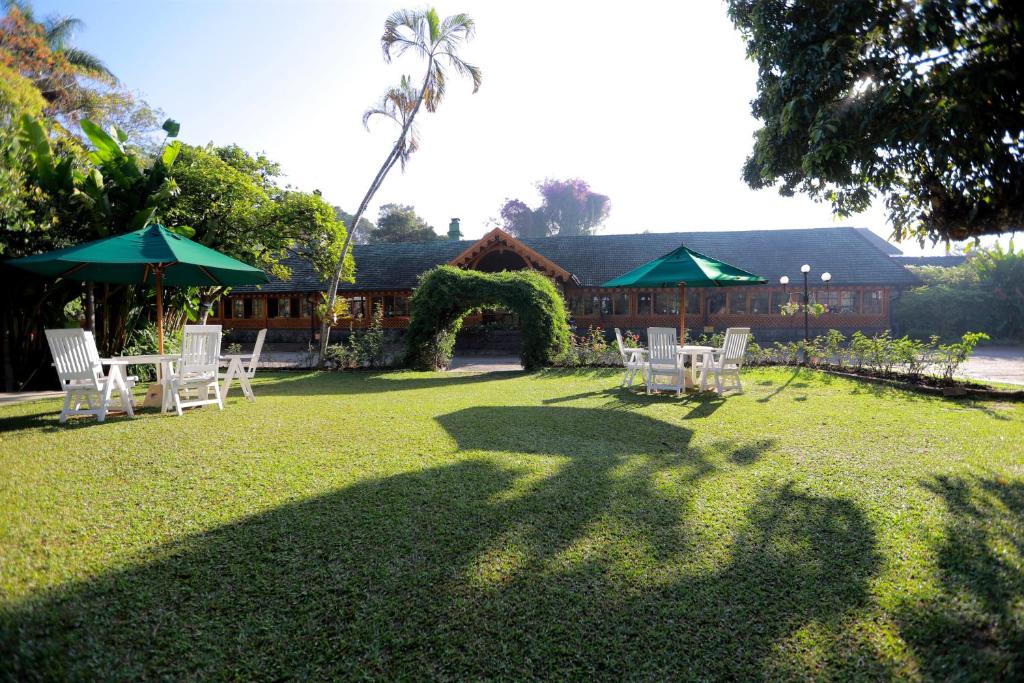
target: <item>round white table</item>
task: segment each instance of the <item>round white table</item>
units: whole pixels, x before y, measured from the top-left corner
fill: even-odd
[[[171,373],[171,364],[180,356],[164,354],[146,354],[148,355],[123,356],[99,359],[102,364],[109,365],[111,373],[120,373],[122,380],[127,380],[126,368],[130,365],[155,365],[157,381],[149,386],[143,405],[159,405],[161,412],[168,412],[170,408],[170,396],[166,386],[167,380]]]
[[[690,370],[686,377],[686,385],[688,389],[693,388],[697,381],[697,362],[698,356],[701,360],[700,387],[702,391],[706,389],[707,374],[704,369],[713,362],[713,354],[717,349],[709,346],[693,345],[681,345],[677,347],[677,353],[682,357],[681,362],[685,363],[685,358],[689,355],[691,363]]]

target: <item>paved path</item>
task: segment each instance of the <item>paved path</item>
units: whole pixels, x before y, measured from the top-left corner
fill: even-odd
[[[0,392],[0,405],[10,405],[21,402],[48,398],[63,397],[63,391],[30,391],[26,392]]]
[[[515,356],[465,355],[453,358],[448,370],[452,372],[501,372],[522,371],[523,367],[519,357]]]
[[[977,348],[962,368],[960,374],[973,379],[1024,385],[1024,346],[985,346]]]

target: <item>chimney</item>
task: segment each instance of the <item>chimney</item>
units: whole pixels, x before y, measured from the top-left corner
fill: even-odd
[[[463,239],[460,229],[460,218],[451,218],[447,235],[449,240],[456,241]]]

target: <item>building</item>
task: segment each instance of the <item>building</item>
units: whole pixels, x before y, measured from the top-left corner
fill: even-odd
[[[782,315],[779,306],[801,299],[803,288],[802,264],[811,265],[809,280],[812,301],[825,305],[826,313],[811,319],[812,332],[828,329],[878,331],[891,327],[890,304],[905,289],[918,283],[916,277],[893,257],[900,251],[866,229],[840,227],[808,229],[627,234],[578,237],[515,238],[498,228],[479,239],[355,246],[356,283],[341,283],[338,294],[347,300],[350,317],[339,320],[334,328],[344,331],[366,327],[374,306],[382,306],[385,328],[402,329],[409,324],[409,299],[420,275],[440,263],[489,272],[530,268],[551,277],[564,294],[574,325],[582,331],[592,326],[641,330],[649,326],[676,326],[678,322],[678,289],[607,289],[600,284],[685,244],[694,250],[765,277],[770,284],[756,287],[687,288],[686,315],[691,332],[749,325],[760,340],[802,337],[803,315]],[[290,281],[276,280],[260,287],[237,288],[216,308],[213,319],[244,339],[247,330],[269,328],[268,338],[275,341],[309,342],[319,334],[314,305],[322,299],[325,286],[306,262],[294,257],[288,262],[293,271]],[[467,325],[485,323],[502,315],[488,314],[467,320]],[[827,286],[819,277],[826,271],[833,276]],[[789,276],[789,286],[779,285],[780,276]]]

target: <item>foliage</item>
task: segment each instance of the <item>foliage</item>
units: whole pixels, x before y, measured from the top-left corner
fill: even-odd
[[[957,240],[1006,231],[1024,223],[1024,121],[1020,105],[1024,71],[1016,67],[1024,50],[1024,25],[1017,3],[938,0],[922,3],[876,0],[857,2],[818,2],[807,0],[729,0],[729,15],[747,42],[747,54],[759,67],[758,94],[752,105],[752,114],[763,123],[742,174],[753,189],[779,184],[784,196],[799,191],[830,203],[837,214],[844,217],[866,210],[876,195],[884,195],[896,238],[915,234],[920,240]]]
[[[441,20],[433,8],[419,10],[400,10],[390,15],[385,22],[381,43],[386,63],[410,50],[427,60],[421,87],[416,91],[409,76],[403,76],[399,85],[386,91],[380,103],[366,111],[363,116],[364,126],[374,115],[384,115],[400,126],[400,132],[384,162],[376,173],[350,223],[358,227],[365,211],[386,177],[398,161],[404,169],[411,153],[418,147],[418,136],[414,127],[416,115],[423,104],[429,112],[435,112],[445,94],[448,75],[446,69],[452,69],[457,75],[468,76],[472,81],[474,94],[478,91],[482,78],[480,69],[464,61],[458,54],[461,46],[473,37],[476,25],[469,15],[460,13]],[[328,309],[333,308],[339,283],[342,279],[353,232],[349,233],[341,244],[333,274],[328,283]],[[329,340],[330,326],[327,320],[322,322],[319,358],[323,359]]]
[[[959,367],[970,355],[980,341],[989,339],[988,335],[981,333],[966,333],[959,342],[937,346],[940,354],[943,380],[950,381]]]
[[[817,317],[824,313],[826,309],[824,305],[819,303],[813,302],[805,304],[792,301],[779,306],[780,313],[785,316],[790,316],[799,314],[805,311],[812,317]]]
[[[565,235],[589,235],[598,229],[610,212],[610,200],[608,196],[591,191],[589,185],[580,178],[563,180],[547,179],[536,185],[543,199],[541,205],[534,210],[519,199],[507,199],[500,212],[503,223],[503,229],[518,237],[542,237],[550,234]]]
[[[1024,342],[1024,250],[1015,250],[1012,241],[1007,249],[998,244],[990,250],[976,249],[965,263],[950,268],[926,267],[913,269],[925,284],[904,293],[893,303],[893,320],[901,331],[915,337],[924,337],[936,334],[943,339],[957,339],[969,330],[982,330],[997,340],[1015,343]]]
[[[354,225],[354,215],[346,212],[338,206],[334,206],[336,217],[346,225],[348,230],[353,233],[352,243],[359,245],[369,243],[369,235],[376,227],[373,222],[364,217],[359,218],[358,225]]]
[[[368,242],[373,243],[388,243],[434,241],[443,239],[423,218],[416,213],[413,206],[390,203],[381,206],[376,226],[368,235]]]
[[[326,368],[340,370],[362,368],[379,368],[388,366],[388,358],[385,352],[383,328],[383,308],[379,302],[374,306],[369,327],[365,330],[355,330],[350,328],[349,335],[345,343],[333,344],[327,347],[327,355],[323,364]]]
[[[522,331],[522,361],[525,369],[534,369],[552,363],[569,345],[569,332],[564,302],[552,281],[533,271],[486,273],[447,266],[439,266],[423,274],[409,304],[411,317],[407,335],[406,365],[417,368],[443,368],[449,364],[456,336],[466,315],[485,308],[502,306],[518,315]]]
[[[448,679],[834,680],[1013,680],[1024,665],[1019,599],[1024,592],[1024,485],[1019,446],[1024,440],[1024,404],[942,400],[794,368],[755,368],[744,372],[744,395],[651,397],[619,389],[619,371],[549,370],[539,373],[257,373],[252,404],[233,389],[223,412],[207,406],[173,419],[148,409],[136,417],[57,424],[60,399],[1,406],[0,518],[4,518],[0,679],[19,680],[282,679]]]
[[[569,344],[564,351],[552,360],[553,365],[565,367],[575,367],[579,366],[596,367],[617,365],[621,364],[621,358],[617,348],[607,340],[604,329],[599,326],[590,326],[586,335],[569,334]],[[624,343],[634,348],[639,348],[639,336],[627,331],[624,335]]]

